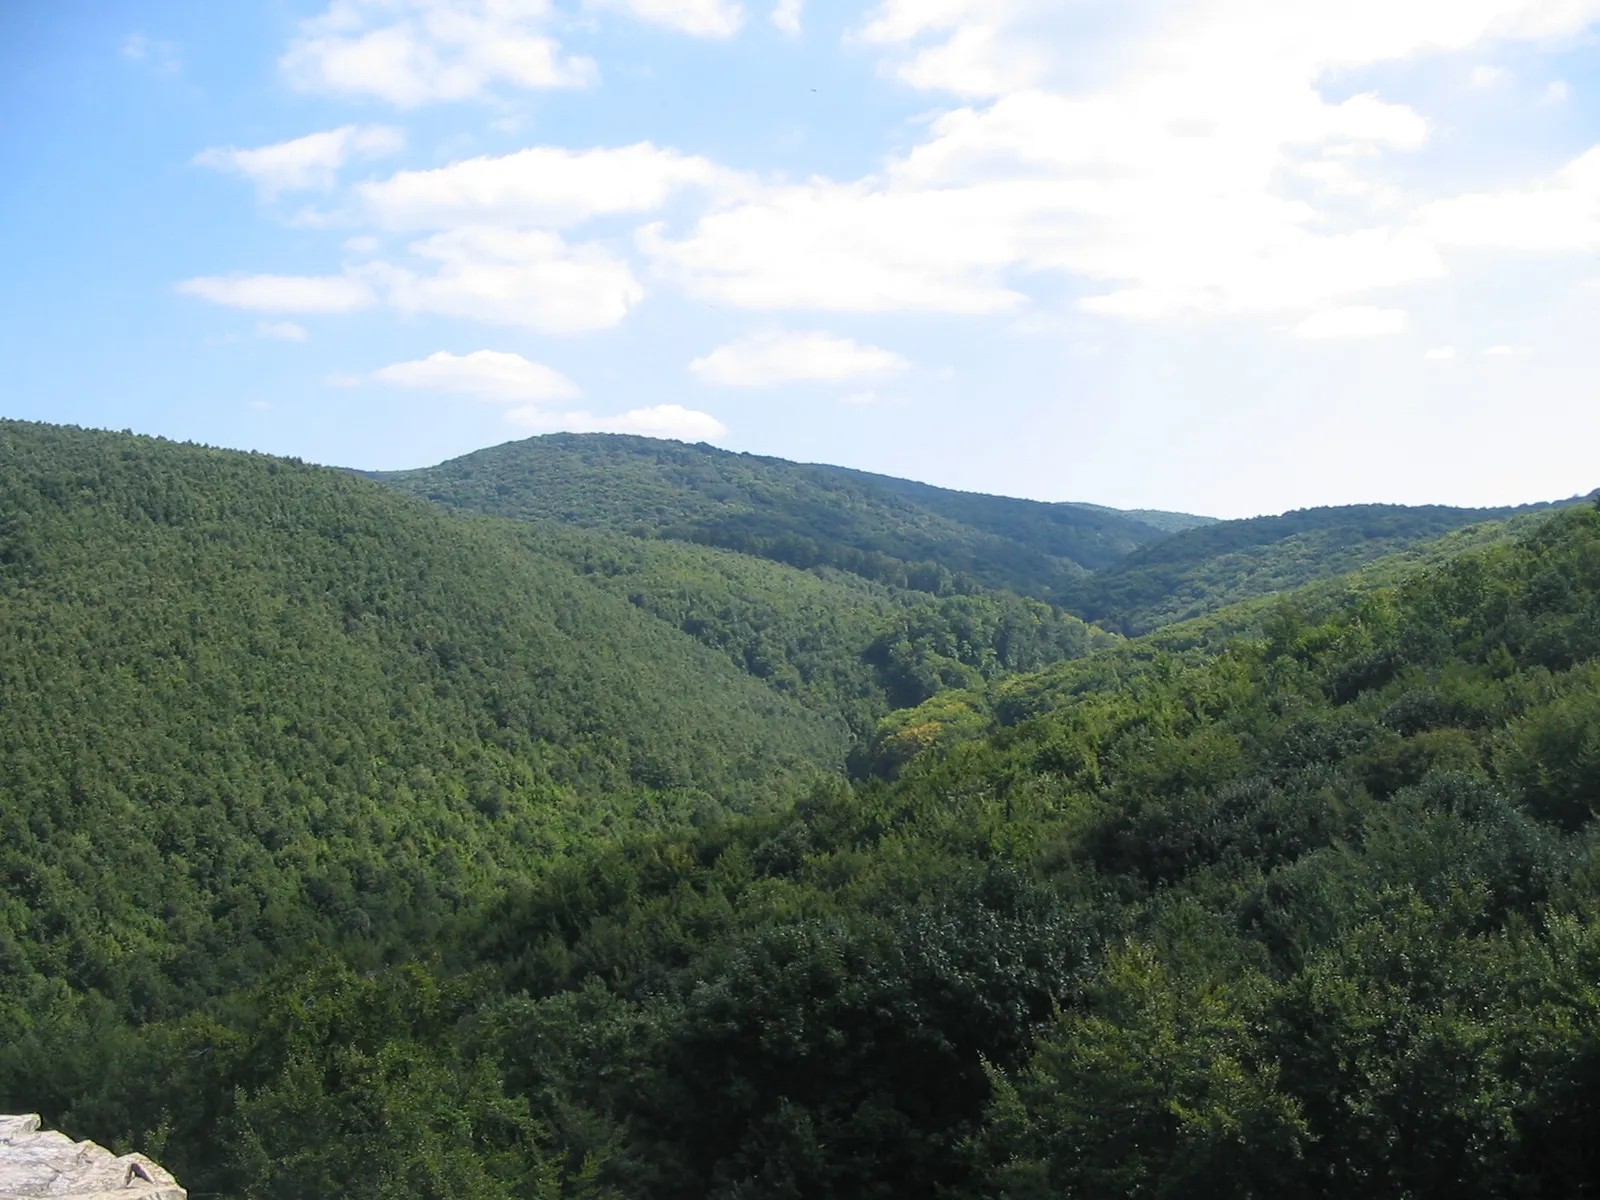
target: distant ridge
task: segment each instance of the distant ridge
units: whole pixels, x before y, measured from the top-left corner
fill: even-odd
[[[1304,509],[1278,515],[1220,522],[1181,531],[1139,547],[1118,564],[1068,585],[1056,599],[1075,614],[1124,634],[1137,635],[1247,599],[1285,591],[1354,571],[1379,558],[1426,544],[1467,526],[1553,513],[1561,504],[1542,503],[1513,507],[1473,509],[1438,506],[1361,505]]]
[[[1329,579],[1475,524],[1554,511],[1551,503],[1493,508],[1380,505],[1324,507],[1234,521],[1155,510],[1126,511],[1084,502],[1052,503],[958,491],[847,468],[730,452],[707,446],[612,434],[550,434],[489,448],[425,469],[371,474],[374,479],[455,508],[720,547],[803,568],[831,567],[896,587],[936,593],[1002,589],[1048,602],[1114,632],[1135,635],[1236,603]]]
[[[729,548],[801,567],[833,566],[891,585],[934,591],[977,584],[1047,599],[1084,572],[1107,567],[1177,526],[1199,525],[1208,518],[1162,513],[1142,517],[1092,505],[1041,502],[957,491],[855,470],[724,451],[710,446],[611,434],[552,434],[492,447],[426,469],[372,474],[373,478],[448,505],[523,519],[536,518]]]

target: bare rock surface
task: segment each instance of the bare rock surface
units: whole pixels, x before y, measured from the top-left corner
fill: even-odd
[[[75,1142],[60,1132],[41,1130],[38,1115],[0,1116],[0,1200],[187,1200],[187,1194],[167,1172],[142,1154],[117,1155],[93,1142]]]

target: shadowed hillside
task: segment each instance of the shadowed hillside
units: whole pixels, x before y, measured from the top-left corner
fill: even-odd
[[[0,1108],[27,1094],[75,1135],[148,1146],[195,1188],[250,1200],[286,1195],[386,1196],[399,1178],[418,1195],[640,1200],[947,1195],[955,1198],[1354,1195],[1478,1199],[1592,1195],[1600,1178],[1590,1136],[1600,1115],[1597,841],[1600,769],[1600,511],[1558,512],[1521,538],[1425,564],[1394,584],[1276,607],[1257,633],[1200,646],[1143,639],[999,684],[962,738],[908,755],[895,782],[821,782],[790,808],[600,835],[470,907],[433,893],[440,932],[396,944],[373,935],[298,959],[248,925],[232,936],[275,967],[263,982],[152,1023],[140,990],[107,991],[81,969],[31,993],[5,976],[12,1034],[0,1041]],[[21,820],[48,820],[65,800],[38,799],[8,829],[6,961],[61,962],[49,888],[89,888],[94,876],[53,866],[72,834],[30,843]],[[247,813],[220,807],[184,842],[183,804],[125,804],[119,819],[157,811],[162,869],[188,879],[220,840],[245,839]],[[410,878],[434,887],[469,842],[443,835]],[[325,890],[279,894],[280,921],[318,913]],[[340,852],[337,825],[300,844],[303,856]],[[947,699],[935,696],[919,716],[937,724]]]
[[[1137,634],[1237,603],[1337,577],[1376,559],[1420,546],[1468,525],[1550,510],[1550,504],[1491,509],[1357,504],[1230,521],[1153,511],[1128,512],[1089,504],[1040,502],[963,492],[837,467],[800,464],[695,445],[626,436],[555,434],[504,444],[429,468],[374,475],[383,482],[451,506],[505,517],[611,530],[649,539],[701,543],[804,568],[831,569],[902,589],[939,594],[1004,590],[1044,600],[1114,632]]]
[[[395,487],[459,508],[518,518],[536,518],[723,547],[801,567],[831,566],[891,585],[939,593],[985,586],[1044,598],[1085,571],[1109,565],[1177,523],[1205,520],[1158,513],[1150,521],[1095,506],[1047,503],[965,493],[835,467],[807,465],[685,444],[630,436],[554,434],[486,449],[431,468],[375,475]]]
[[[1514,508],[1468,509],[1434,506],[1361,505],[1300,510],[1276,516],[1227,521],[1180,531],[1138,547],[1117,563],[1065,586],[1053,599],[1075,613],[1106,628],[1133,635],[1204,614],[1245,599],[1288,591],[1315,581],[1343,575],[1377,559],[1427,543],[1466,526],[1552,510],[1552,504],[1534,504]]]
[[[591,582],[567,561],[528,545],[520,528],[451,514],[342,472],[150,439],[8,422],[0,424],[0,951],[5,977],[0,1026],[13,1034],[37,998],[68,978],[149,1016],[249,978],[298,945],[433,927],[468,895],[618,825],[719,818],[729,810],[781,803],[815,773],[843,762],[846,726],[777,693],[710,648]]]

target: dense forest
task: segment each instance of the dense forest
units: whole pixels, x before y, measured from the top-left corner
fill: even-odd
[[[1161,528],[1061,577],[1121,571],[1118,628],[1161,630],[1132,640],[1101,632],[973,570],[975,534],[959,546],[934,585],[833,560],[783,564],[674,532],[677,520],[545,512],[511,476],[497,517],[488,476],[443,508],[351,474],[148,439],[3,423],[0,447],[0,1111],[37,1111],[75,1135],[155,1154],[197,1195],[674,1200],[837,1197],[1568,1197],[1600,1194],[1600,506],[1575,504],[1468,531],[1459,510],[1286,515],[1287,526]],[[1225,567],[1265,546],[1306,559],[1254,592]],[[600,464],[620,513],[643,483]]]
[[[1085,505],[1053,504],[963,493],[829,466],[816,466],[640,437],[557,434],[494,447],[424,470],[377,475],[392,486],[456,507],[516,518],[535,518],[722,547],[804,568],[828,566],[897,586],[942,594],[986,585],[1044,599],[1084,571],[1110,564],[1174,527],[1205,522],[1178,514],[1138,515]]]
[[[502,533],[571,565],[591,585],[624,599],[729,657],[741,669],[826,716],[843,716],[853,735],[866,735],[889,710],[915,704],[947,688],[966,686],[1078,656],[1117,639],[1054,606],[1010,592],[979,587],[940,595],[873,583],[851,573],[825,567],[801,570],[752,556],[690,544],[632,537],[535,520],[499,525]]]
[[[1245,599],[1288,591],[1315,581],[1346,574],[1383,557],[1427,544],[1464,527],[1519,518],[1538,518],[1553,506],[1541,504],[1505,509],[1473,509],[1368,505],[1302,510],[1278,516],[1235,520],[1184,530],[1138,548],[1112,566],[1069,584],[1054,598],[1082,617],[1133,636],[1210,612]]]
[[[1549,504],[1499,509],[1366,505],[1325,508],[1233,521],[1160,511],[1126,511],[1079,503],[1047,503],[962,492],[830,466],[809,465],[639,437],[556,434],[493,447],[427,469],[374,475],[393,486],[459,509],[722,547],[804,568],[824,567],[902,588],[942,595],[1000,590],[1039,599],[1111,631],[1136,635],[1250,599],[1341,576],[1377,559],[1424,546],[1455,529],[1549,511]]]
[[[258,456],[12,423],[0,427],[0,851],[14,904],[0,908],[0,948],[8,982],[0,1018],[69,977],[152,1017],[249,979],[289,948],[434,927],[466,898],[616,828],[720,821],[728,813],[781,806],[844,762],[852,742],[891,709],[1016,669],[1045,665],[1112,639],[1022,597],[894,595],[720,552],[450,514],[343,473]]]

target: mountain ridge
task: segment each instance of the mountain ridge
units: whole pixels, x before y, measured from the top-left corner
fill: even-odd
[[[1038,599],[1120,634],[1138,634],[1243,600],[1330,578],[1470,525],[1551,510],[1557,502],[1475,509],[1445,506],[1363,505],[1325,506],[1231,521],[1151,510],[1123,511],[1083,502],[1044,502],[954,490],[870,472],[721,450],[716,447],[609,434],[553,434],[509,442],[415,471],[366,473],[372,478],[442,504],[506,517],[604,528],[638,537],[713,545],[807,569],[830,568],[900,587],[939,594],[995,588]]]
[[[431,468],[402,472],[370,472],[368,477],[445,504],[524,519],[537,517],[625,532],[716,545],[804,567],[835,566],[878,580],[935,592],[965,585],[1000,587],[1040,598],[1093,564],[1112,563],[1136,545],[1164,534],[1154,525],[1100,509],[959,492],[866,472],[731,452],[712,447],[619,435],[551,434],[480,450]],[[997,511],[1009,514],[1018,525],[1008,533],[996,533]]]

